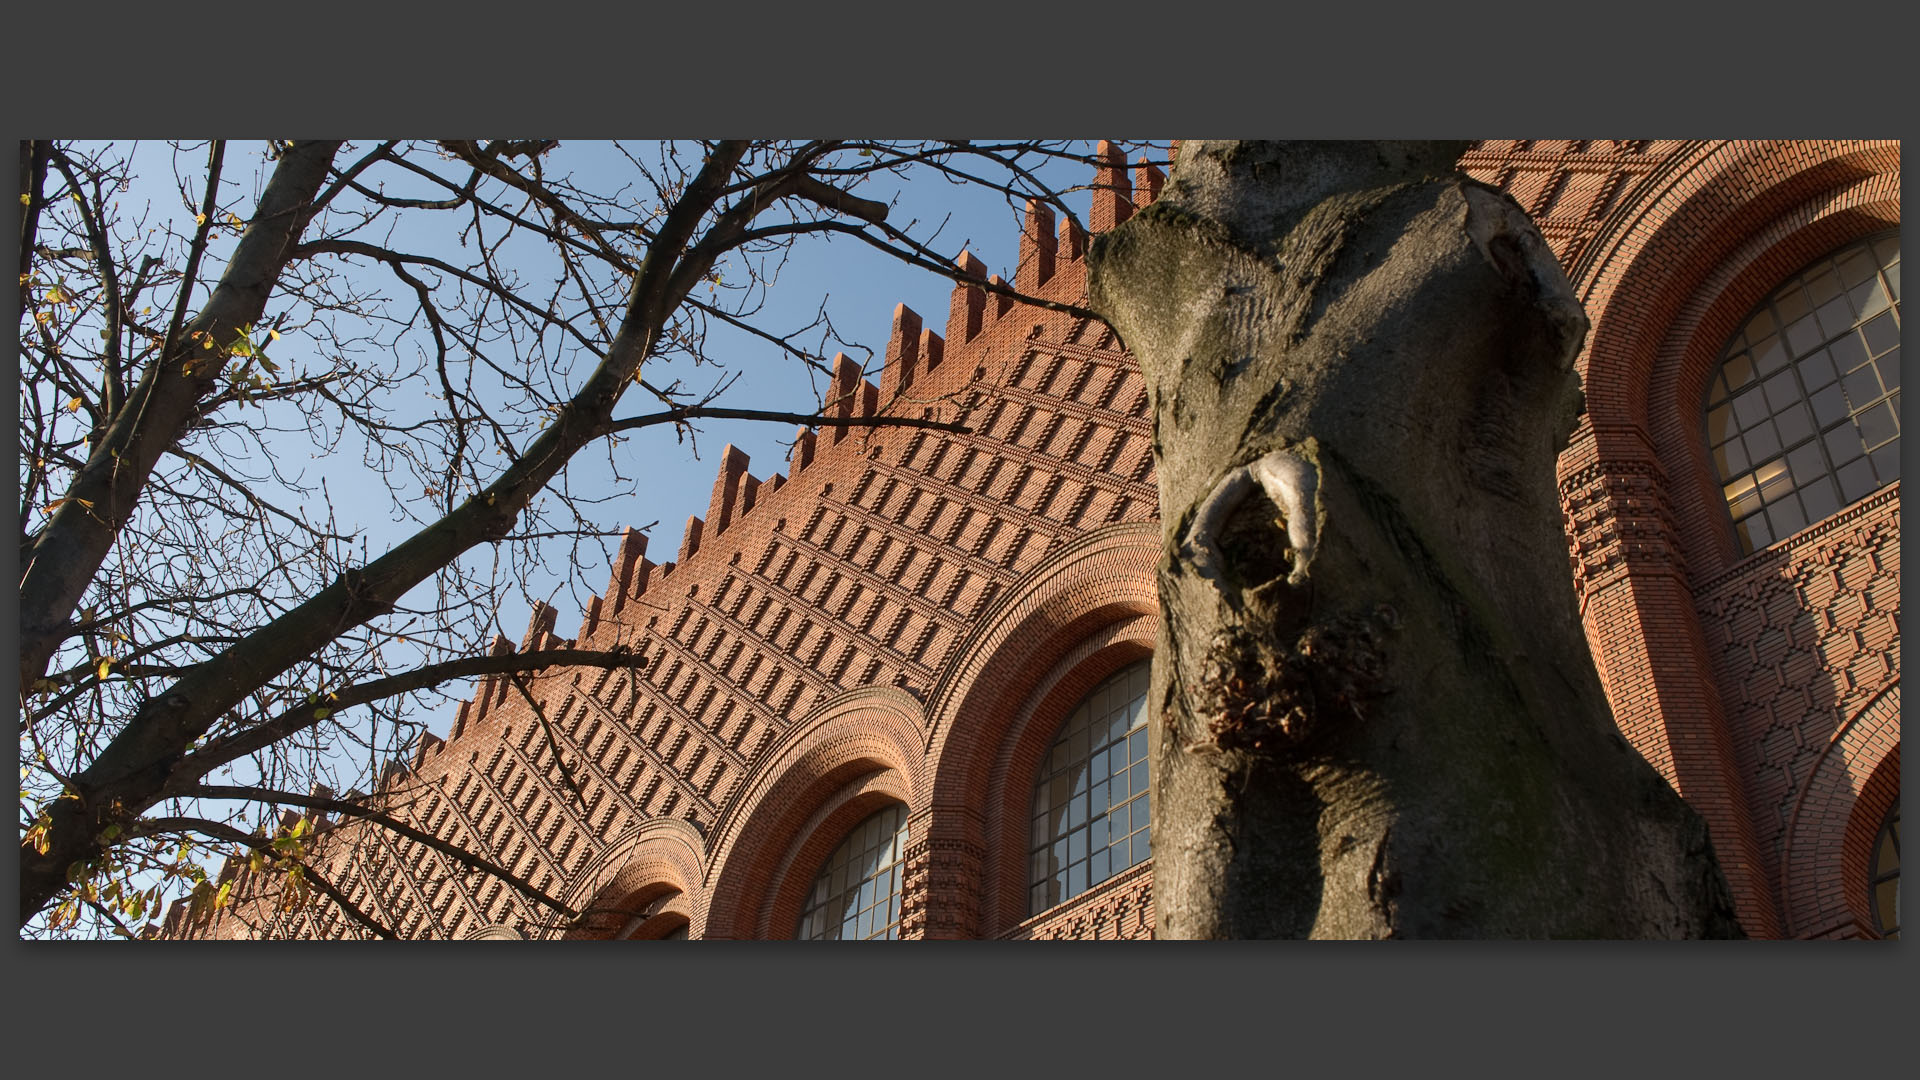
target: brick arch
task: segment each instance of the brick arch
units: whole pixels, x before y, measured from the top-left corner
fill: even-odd
[[[805,900],[819,871],[856,825],[889,806],[908,807],[909,794],[898,771],[877,770],[840,787],[794,832],[795,840],[773,873],[752,936],[761,939],[783,939],[792,938],[805,908]]]
[[[808,875],[858,820],[890,800],[914,807],[920,802],[924,729],[919,703],[897,687],[869,687],[836,695],[795,724],[768,752],[719,815],[705,874],[705,903],[698,906],[694,926],[697,936],[711,938],[789,936],[791,927],[777,920],[790,899],[795,920],[806,882],[793,886],[794,874]]]
[[[1052,553],[998,600],[959,647],[928,701],[926,840],[916,838],[917,856],[913,880],[923,880],[927,909],[916,913],[927,936],[972,938],[1007,928],[1009,871],[1000,864],[1003,807],[1023,733],[1052,700],[1046,696],[1074,678],[1076,649],[1084,664],[1110,645],[1119,649],[1099,661],[1117,670],[1121,657],[1148,654],[1159,624],[1155,565],[1161,549],[1159,522],[1122,523],[1090,531]]]
[[[1646,182],[1661,186],[1622,205],[1570,275],[1594,325],[1578,365],[1585,383],[1590,427],[1600,459],[1651,457],[1646,422],[1653,370],[1668,328],[1718,267],[1753,237],[1766,234],[1773,223],[1829,193],[1842,192],[1875,177],[1891,177],[1898,196],[1899,152],[1898,141],[1802,141],[1704,142],[1682,153]],[[1814,251],[1779,277],[1820,254]],[[1563,458],[1562,473],[1578,465]]]
[[[1007,703],[1017,704],[1068,648],[1108,625],[1142,615],[1158,615],[1156,561],[1160,553],[1160,522],[1138,522],[1107,526],[1085,534],[1052,553],[995,603],[956,650],[954,659],[928,698],[927,754],[932,771],[932,795],[938,801],[984,797],[987,776],[1003,742],[1009,719],[1004,712]]]
[[[1842,868],[1847,880],[1854,885],[1845,895],[1861,928],[1870,933],[1875,932],[1876,923],[1872,909],[1872,897],[1866,886],[1872,879],[1874,850],[1886,816],[1900,801],[1900,755],[1896,746],[1874,770],[1862,787],[1849,819],[1842,845]]]
[[[1667,332],[1651,369],[1647,424],[1654,451],[1668,474],[1677,536],[1695,580],[1704,580],[1741,558],[1702,433],[1701,405],[1727,340],[1776,286],[1821,256],[1900,224],[1900,181],[1896,173],[1877,175],[1799,204],[1741,243],[1700,283]]]
[[[1569,273],[1594,325],[1579,363],[1588,408],[1557,466],[1585,629],[1621,732],[1706,819],[1744,926],[1753,936],[1782,936],[1787,924],[1773,847],[1760,839],[1740,758],[1699,618],[1695,588],[1725,556],[1717,536],[1703,539],[1718,501],[1702,502],[1705,447],[1683,447],[1678,386],[1684,362],[1711,365],[1692,350],[1717,353],[1748,302],[1823,250],[1797,251],[1871,229],[1886,181],[1900,172],[1898,142],[1734,141],[1681,145],[1615,209]],[[1691,412],[1707,376],[1696,372]]]
[[[1013,716],[989,778],[989,793],[985,803],[987,850],[982,883],[982,936],[996,937],[1028,918],[1028,857],[1031,801],[1036,772],[1069,712],[1100,682],[1121,669],[1153,655],[1158,629],[1158,617],[1141,615],[1111,624],[1074,647],[1039,681]]]
[[[588,913],[583,922],[559,935],[567,939],[605,938],[617,934],[631,918],[666,896],[677,895],[681,900],[651,914],[660,915],[670,906],[683,914],[690,913],[702,885],[706,846],[698,829],[685,820],[670,817],[647,820],[620,836],[577,876],[565,899],[577,909]]]
[[[1897,679],[1854,713],[1831,738],[1797,797],[1786,829],[1782,865],[1781,895],[1785,898],[1788,934],[1795,937],[1853,936],[1856,923],[1870,937],[1872,922],[1865,901],[1865,855],[1884,814],[1898,797],[1898,766],[1900,727],[1899,683]],[[1864,842],[1855,834],[1866,831]]]

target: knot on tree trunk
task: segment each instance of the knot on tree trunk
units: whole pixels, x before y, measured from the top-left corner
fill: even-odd
[[[1373,613],[1338,617],[1310,624],[1287,639],[1256,625],[1226,628],[1216,635],[1207,652],[1191,706],[1195,716],[1204,717],[1213,748],[1231,752],[1276,753],[1306,745],[1329,724],[1366,722],[1366,703],[1392,692],[1384,643],[1397,618],[1384,604]]]

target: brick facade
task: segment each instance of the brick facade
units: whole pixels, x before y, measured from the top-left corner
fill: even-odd
[[[474,847],[591,915],[569,929],[486,875],[458,871],[425,846],[352,823],[332,826],[322,844],[324,873],[405,937],[791,937],[815,871],[855,824],[889,803],[908,808],[902,938],[1148,938],[1153,928],[1150,863],[1030,918],[1025,863],[1032,780],[1062,718],[1099,680],[1152,653],[1158,622],[1153,570],[1159,542],[1146,389],[1134,364],[1103,325],[1008,303],[965,284],[954,290],[943,334],[899,306],[876,385],[843,356],[835,367],[829,411],[846,416],[961,408],[973,434],[832,429],[800,437],[786,472],[754,478],[746,454],[726,448],[706,516],[690,518],[673,562],[648,561],[646,537],[632,531],[572,641],[556,636],[554,610],[538,607],[519,649],[629,647],[635,663],[625,671],[561,670],[528,681],[560,747],[508,681],[485,679],[444,743],[429,737],[375,796],[433,835]],[[1749,933],[1761,937],[1873,937],[1866,887],[1871,843],[1899,788],[1899,490],[1897,482],[1772,547],[1740,558],[1702,436],[1702,398],[1724,343],[1765,293],[1815,257],[1899,223],[1897,142],[1518,142],[1477,143],[1461,168],[1510,192],[1539,222],[1595,323],[1581,361],[1588,407],[1559,466],[1572,573],[1593,651],[1622,731],[1707,819]],[[1085,235],[1036,208],[1022,233],[1015,284],[1047,298],[1083,302]],[[166,932],[193,937],[338,937],[356,932],[330,902],[290,914],[249,902],[197,923],[176,905]],[[1088,226],[1108,230],[1159,192],[1160,174],[1110,157]]]

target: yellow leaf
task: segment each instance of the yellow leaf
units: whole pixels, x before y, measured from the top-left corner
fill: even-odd
[[[276,341],[280,340],[281,336],[276,330],[269,329],[269,336],[271,340]]]
[[[108,677],[113,663],[113,657],[102,658],[98,666],[97,673],[99,679],[104,680]]]
[[[202,213],[201,214],[197,214],[195,219],[197,225],[204,225],[207,219],[206,214]]]
[[[83,406],[83,399],[77,396],[68,403],[69,411],[77,411]]]
[[[31,205],[31,198],[29,193],[22,193],[19,198],[22,205]]]

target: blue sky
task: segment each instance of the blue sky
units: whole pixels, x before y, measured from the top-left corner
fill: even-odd
[[[794,427],[783,423],[703,421],[697,442],[680,442],[670,427],[641,429],[611,452],[592,447],[575,456],[563,477],[574,491],[608,498],[596,509],[599,524],[616,535],[622,526],[647,526],[654,561],[672,559],[689,515],[705,515],[721,450],[730,442],[751,456],[754,476],[783,472]],[[903,265],[857,240],[805,238],[794,246],[755,323],[769,330],[793,330],[810,323],[822,305],[842,338],[881,352],[895,304],[905,302],[937,333],[943,329],[952,282]],[[929,176],[895,190],[863,186],[858,194],[895,202],[888,222],[901,227],[917,220],[913,234],[950,258],[967,248],[994,273],[1012,279],[1020,228],[1019,213],[998,193]],[[548,569],[568,562],[564,546],[541,555],[547,565],[515,569],[484,546],[467,554],[467,564],[500,581],[513,581],[496,613],[498,630],[518,642],[535,600],[547,600],[558,609],[557,632],[573,636],[589,593],[603,589],[616,537],[601,541],[605,554],[583,548],[578,580]],[[289,435],[282,462],[326,479],[328,494],[341,523],[364,534],[370,557],[417,530],[370,475],[350,440],[330,455],[318,455],[302,435]],[[742,376],[720,404],[806,413],[817,408],[824,380],[771,344],[719,325],[709,338],[707,352]],[[194,213],[181,189],[198,202],[205,144],[179,152],[160,142],[140,145],[134,183],[123,196],[123,213],[149,204],[156,226],[167,220],[177,232],[191,233]],[[574,185],[600,193],[635,182],[633,166],[608,143],[564,141],[541,159],[546,178],[571,174]],[[400,214],[390,235],[376,231],[364,239],[465,264],[473,252],[459,248],[457,215],[412,212]],[[247,216],[269,169],[264,143],[235,142],[228,147],[222,203]],[[528,279],[527,295],[544,295],[554,274],[542,248],[502,249],[504,261]],[[412,299],[387,271],[362,264],[347,271],[354,282],[383,292],[402,319],[412,313]],[[317,343],[291,332],[273,346],[274,359],[293,371],[327,365]],[[678,376],[697,389],[713,384],[717,371],[650,364],[646,376],[657,386]],[[1057,186],[1086,184],[1092,170],[1066,164],[1048,178]],[[446,704],[419,718],[444,736],[456,710]],[[652,411],[641,395],[630,392],[616,416]],[[1068,201],[1083,219],[1091,197],[1080,191]],[[404,191],[405,176],[388,172],[390,193],[428,194]],[[233,240],[224,235],[209,255],[222,261]],[[467,696],[471,689],[452,683],[440,689],[454,699]],[[361,143],[342,153],[340,161],[351,161],[372,144]],[[402,337],[396,348],[405,353],[424,337]],[[615,482],[609,456],[628,482]],[[284,411],[274,422],[298,427]],[[286,305],[270,301],[268,318]],[[589,368],[575,364],[575,381]],[[425,382],[408,392],[429,392]]]

